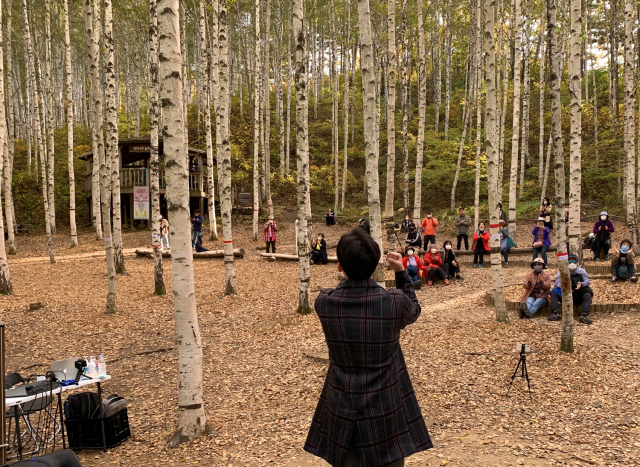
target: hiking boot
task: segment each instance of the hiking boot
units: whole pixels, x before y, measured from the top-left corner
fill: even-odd
[[[419,279],[417,282],[416,280],[413,284],[415,290],[420,290],[422,285],[422,283]]]
[[[504,268],[509,268],[509,263],[507,262],[504,263]]]
[[[519,306],[519,315],[520,319],[522,319],[526,316],[524,315],[528,315],[528,308],[526,304],[526,303],[521,302]]]
[[[592,320],[590,318],[589,319],[587,314],[582,314],[580,318],[579,317],[579,322],[584,324],[588,325],[592,324]]]
[[[615,276],[611,278],[611,282],[614,283],[618,281],[618,278]]]
[[[459,275],[456,275],[456,279],[459,280],[463,280],[465,279],[461,276]]]
[[[551,321],[560,321],[561,319],[561,317],[557,311],[554,311],[550,317],[548,317],[548,320]]]
[[[638,279],[635,275],[634,277],[630,278],[630,281],[634,283],[635,283],[639,280]]]

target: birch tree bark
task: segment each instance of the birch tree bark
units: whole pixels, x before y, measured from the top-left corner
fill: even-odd
[[[152,220],[152,237],[154,264],[154,295],[166,295],[166,287],[164,281],[163,260],[160,248],[162,244],[159,218],[160,212],[159,169],[159,94],[158,72],[159,68],[158,49],[158,27],[157,0],[149,0],[150,12],[149,37],[149,113],[150,135],[150,189]],[[168,160],[165,156],[165,167]],[[170,219],[172,224],[174,219]]]
[[[388,64],[387,86],[388,92],[387,117],[387,173],[386,186],[385,209],[385,219],[393,225],[395,177],[396,148],[395,133],[396,79],[397,62],[395,28],[396,30],[395,15],[395,0],[387,0],[388,6],[387,24],[388,34],[388,41],[387,50],[389,63]],[[388,232],[396,239],[393,231]]]
[[[418,127],[417,148],[415,177],[414,192],[414,206],[413,219],[417,226],[420,221],[422,171],[424,147],[424,133],[426,106],[426,59],[425,54],[424,31],[423,0],[417,0],[417,4],[419,43],[419,68],[418,72],[419,78],[418,101],[419,115]]]
[[[551,133],[553,141],[553,153],[555,157],[555,202],[557,207],[563,206],[565,198],[565,181],[561,126],[561,103],[560,99],[561,55],[558,50],[556,26],[556,0],[547,0],[547,20],[550,55],[550,82],[552,117]],[[562,294],[565,298],[572,296],[570,275],[566,255],[566,240],[565,229],[562,228],[563,222],[562,210],[558,208],[555,213],[558,256],[560,260],[558,265],[560,274]],[[573,352],[573,300],[565,299],[562,304],[562,333],[560,349],[566,352]],[[572,4],[576,2],[581,0],[572,0]],[[572,26],[575,21],[572,17]]]
[[[309,191],[309,181],[306,176],[309,162],[308,141],[308,63],[305,11],[305,0],[294,0],[292,14],[293,34],[295,38],[295,72],[296,94],[296,150],[297,172],[297,207],[298,227],[297,244],[299,255],[299,292],[297,313],[306,314],[312,311],[309,294],[310,271],[309,266],[309,249],[307,231],[307,195]]]
[[[482,32],[482,5],[481,0],[476,0],[476,25],[475,29],[476,33],[476,54],[475,63],[477,67],[475,75],[475,87],[476,127],[476,156],[475,179],[474,214],[474,226],[479,225],[480,217],[480,189],[481,153],[482,121],[482,101],[481,97],[482,89]]]
[[[258,241],[258,226],[259,214],[260,192],[259,194],[260,184],[259,155],[260,149],[260,101],[261,77],[261,67],[260,63],[261,51],[260,20],[260,0],[255,0],[255,11],[254,15],[255,29],[255,42],[254,79],[255,83],[254,88],[254,109],[253,132],[254,139],[253,142],[253,208],[252,231],[252,241]]]
[[[236,296],[236,281],[234,263],[232,233],[231,164],[230,125],[229,88],[228,42],[227,29],[227,0],[218,0],[218,42],[219,96],[217,107],[218,120],[220,129],[220,144],[217,156],[219,185],[221,204],[221,212],[225,261],[225,286],[224,295]]]
[[[210,431],[207,425],[203,399],[202,376],[203,361],[201,336],[199,330],[194,283],[193,260],[191,245],[188,179],[184,148],[183,99],[179,15],[178,0],[159,0],[158,5],[158,16],[160,96],[163,108],[163,142],[167,181],[167,201],[171,222],[173,299],[178,345],[178,427],[168,443],[173,446],[198,437]]]
[[[182,74],[181,72],[183,97],[182,101],[184,117],[182,121],[184,126],[184,136],[183,140],[184,148],[184,158],[185,156],[187,171],[189,166],[188,145],[189,132],[188,125],[188,103],[190,90],[188,84],[188,69],[189,71],[188,62],[186,32],[186,3],[181,0],[179,7],[180,41]],[[139,127],[139,123],[137,121],[135,126]],[[138,105],[137,114],[139,114],[139,103]],[[139,89],[139,87],[136,83],[136,88]],[[136,82],[138,74],[136,72]],[[138,130],[136,130],[136,138],[137,136]]]
[[[546,94],[546,81],[545,64],[547,56],[547,49],[543,41],[541,48],[540,65],[540,89],[539,96],[540,94],[539,103],[539,149],[538,159],[539,165],[538,184],[542,185],[544,166],[544,105]]]
[[[330,23],[331,45],[331,86],[332,108],[332,152],[335,156],[334,161],[334,212],[338,212],[339,198],[339,181],[339,115],[338,111],[339,103],[339,90],[336,66],[336,48],[335,15],[334,16],[335,7],[334,0],[330,1]]]
[[[408,100],[410,89],[409,60],[410,60],[407,44],[406,29],[406,10],[407,0],[403,0],[402,19],[402,60],[403,60],[401,77],[402,79],[402,110],[403,114],[402,123],[403,147],[403,206],[405,214],[409,214],[409,162],[408,139],[408,131],[409,109]]]
[[[14,99],[12,95],[14,92],[12,66],[13,66],[12,47],[12,0],[6,0],[6,29],[7,33],[5,39],[6,61],[7,91],[8,95],[4,95],[7,105],[7,136],[5,144],[7,145],[7,156],[6,165],[4,171],[4,191],[6,211],[7,229],[7,252],[11,255],[16,254],[15,239],[16,227],[12,185],[14,154],[15,126],[16,119],[14,113]],[[22,106],[18,104],[17,109],[21,110]]]
[[[441,41],[439,23],[436,31],[434,57],[433,69],[434,77],[434,90],[435,112],[434,116],[435,120],[434,129],[437,134],[439,131],[439,126],[442,95],[441,88],[442,81],[441,74],[441,52],[442,46]],[[439,17],[435,18],[439,20]]]
[[[634,68],[633,31],[635,24],[635,3],[630,0],[625,0],[625,7],[624,11],[625,21],[624,58],[624,89],[625,93],[624,116],[624,147],[626,159],[626,196],[627,222],[633,244],[638,244],[638,229],[636,208],[635,151],[635,106],[634,83]],[[572,178],[573,183],[573,156],[572,160]],[[570,240],[574,239],[570,231]],[[572,199],[574,193],[570,188]],[[580,167],[576,167],[579,174]],[[573,8],[576,2],[572,2]]]
[[[47,198],[49,205],[50,228],[52,233],[56,233],[55,210],[54,171],[54,115],[52,93],[51,60],[51,25],[50,0],[44,0],[45,14],[45,68],[44,91],[45,107],[46,111],[45,115],[46,123],[47,151],[46,165],[47,169]]]
[[[509,322],[504,295],[500,250],[500,244],[498,228],[498,205],[500,201],[498,197],[498,148],[499,144],[498,123],[496,116],[497,101],[496,94],[496,58],[494,37],[495,33],[495,10],[496,0],[485,0],[485,31],[486,71],[485,75],[486,93],[486,133],[485,144],[487,156],[488,186],[490,218],[490,227],[491,269],[497,322]]]
[[[347,0],[346,6],[347,10],[347,35],[345,44],[342,52],[345,56],[344,63],[346,70],[341,70],[343,75],[344,82],[343,105],[344,138],[343,143],[344,148],[342,180],[342,186],[341,209],[344,210],[346,194],[347,180],[348,155],[349,125],[350,90],[349,88],[350,82],[350,74],[348,70],[349,56],[348,46],[351,39],[351,1]]]
[[[524,17],[527,18],[524,29],[523,52],[523,62],[524,74],[522,109],[521,142],[520,151],[521,156],[520,161],[520,181],[518,195],[518,199],[521,200],[524,193],[525,173],[526,165],[529,160],[529,134],[530,112],[530,44],[529,44],[531,33],[530,9],[531,0],[525,0],[525,10]]]
[[[508,228],[511,236],[516,242],[516,220],[518,169],[520,125],[520,87],[522,28],[521,0],[514,0],[514,12],[513,16],[514,26],[515,57],[514,62],[513,106],[512,133],[511,160],[509,194],[509,217]]]
[[[286,95],[286,106],[287,110],[286,121],[286,138],[285,161],[285,173],[289,175],[290,169],[290,159],[291,113],[291,92],[294,85],[294,78],[291,58],[293,45],[293,35],[292,26],[288,31],[286,45],[287,43],[286,49],[287,77],[288,81]]]
[[[63,0],[65,27],[65,63],[67,112],[67,124],[68,166],[69,188],[69,205],[70,225],[71,247],[76,247],[78,244],[76,222],[75,195],[74,152],[74,108],[73,89],[71,59],[70,33],[68,0]]]
[[[271,0],[267,0],[266,6],[265,21],[264,76],[263,88],[264,92],[265,132],[263,155],[265,171],[265,192],[267,207],[270,216],[274,216],[273,207],[270,178],[271,178],[270,145],[270,127],[271,119],[270,96],[270,58],[270,49],[269,42],[270,34]]]
[[[450,22],[450,16],[448,10],[449,4],[447,1],[447,13],[445,14],[446,22],[446,26],[445,35],[446,39],[445,48],[446,52],[445,89],[445,110],[444,133],[444,138],[446,142],[448,140],[451,94],[451,78],[452,56],[452,30]]]

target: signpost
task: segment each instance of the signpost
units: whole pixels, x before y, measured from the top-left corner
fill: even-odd
[[[146,186],[142,187],[133,187],[134,207],[134,219],[139,220],[149,220],[149,188]]]

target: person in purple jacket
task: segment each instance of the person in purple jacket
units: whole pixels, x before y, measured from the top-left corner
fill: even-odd
[[[532,245],[533,249],[533,256],[532,260],[535,260],[540,254],[546,266],[548,262],[546,253],[549,246],[551,246],[551,242],[549,234],[549,228],[545,226],[544,218],[540,217],[537,221],[536,225],[533,229],[532,233],[533,237],[533,241]]]
[[[600,261],[600,253],[603,249],[605,256],[605,260],[609,261],[609,251],[611,243],[611,233],[615,231],[614,226],[609,217],[607,211],[601,211],[599,220],[594,225],[593,232],[595,235],[595,246],[594,250],[596,263]]]

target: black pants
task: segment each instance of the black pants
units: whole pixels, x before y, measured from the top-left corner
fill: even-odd
[[[276,254],[276,242],[274,241],[269,241],[271,242],[266,242],[266,252],[269,253],[270,251],[270,245],[272,249],[272,253]]]
[[[464,239],[465,249],[465,250],[469,250],[468,239],[468,235],[466,234],[458,234],[457,237],[457,250],[460,250],[462,240]]]
[[[600,258],[600,254],[601,250],[603,251],[605,255],[608,255],[610,247],[610,241],[608,238],[607,240],[601,239],[603,240],[596,239],[595,244],[595,251],[594,249],[595,258],[598,259]]]
[[[476,243],[476,247],[474,250],[474,264],[477,264],[482,265],[486,251],[484,247],[484,243],[480,240]]]
[[[312,250],[311,255],[311,259],[315,264],[322,262],[322,264],[326,264],[328,262],[323,260],[324,255],[322,251],[316,250]]]
[[[449,263],[444,263],[443,268],[444,266],[444,270],[446,277],[453,277],[459,274],[460,270],[459,266],[454,266],[453,264]]]
[[[442,280],[446,280],[446,275],[443,269],[439,267],[438,268],[434,267],[433,267],[429,269],[428,277],[429,281],[433,281],[436,277],[436,275],[442,279]]]
[[[436,236],[434,235],[424,235],[423,240],[424,238],[424,251],[428,251],[429,242],[431,242],[431,244],[435,244],[436,242]]]
[[[583,292],[582,289],[577,290],[572,293],[573,305],[581,305],[581,311],[582,315],[588,315],[589,309],[591,305],[592,301],[593,294],[592,290],[588,287],[586,287]],[[559,313],[559,303],[562,303],[562,299],[557,292],[551,290],[550,296],[550,300],[551,308],[553,312]]]

